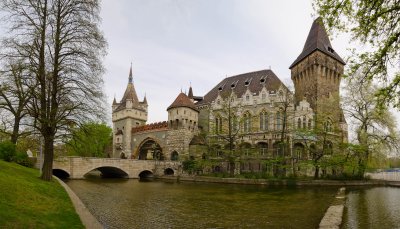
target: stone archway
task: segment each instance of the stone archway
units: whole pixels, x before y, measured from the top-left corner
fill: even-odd
[[[141,143],[134,154],[134,157],[140,160],[162,160],[166,159],[164,157],[163,150],[159,143],[155,140],[151,138],[144,139]]]

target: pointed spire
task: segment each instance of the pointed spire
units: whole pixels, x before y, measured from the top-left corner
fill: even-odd
[[[114,97],[112,105],[116,105],[117,104],[116,99],[114,94]]]
[[[303,49],[301,53],[297,58],[291,65],[289,68],[290,69],[302,60],[311,54],[315,51],[318,50],[330,56],[335,59],[340,63],[345,64],[345,63],[339,55],[333,49],[326,31],[321,17],[317,17],[319,18],[315,19],[312,25]]]
[[[128,83],[132,83],[133,82],[132,69],[132,61],[131,63],[129,75],[129,78]]]
[[[143,100],[144,105],[145,104],[147,104],[147,99],[146,92]]]
[[[193,99],[193,91],[191,85],[192,84],[190,84],[188,96],[190,99]]]

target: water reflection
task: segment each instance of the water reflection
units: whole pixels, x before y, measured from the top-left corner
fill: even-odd
[[[196,183],[154,182],[142,182],[130,179],[90,179],[86,180],[70,180],[66,183],[72,188],[96,217],[108,228],[316,228],[320,221],[325,211],[333,200],[337,188],[271,188],[256,186],[217,184]]]
[[[346,201],[346,211],[345,211],[343,228],[377,228],[384,229],[400,228],[400,189],[392,187],[377,187],[373,188],[364,188],[350,189]]]

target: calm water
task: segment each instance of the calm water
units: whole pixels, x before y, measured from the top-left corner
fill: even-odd
[[[131,179],[91,179],[87,180],[70,180],[66,183],[73,189],[91,211],[106,228],[316,228],[328,207],[333,201],[337,188],[324,188],[320,187],[306,188],[273,188],[261,186],[217,184],[195,183],[178,183],[157,181],[151,182],[142,182]]]
[[[372,228],[387,229],[400,228],[400,188],[388,187],[375,187],[373,188],[368,188],[348,189],[348,193],[346,203],[346,208],[345,208],[343,228],[347,229],[350,228]]]

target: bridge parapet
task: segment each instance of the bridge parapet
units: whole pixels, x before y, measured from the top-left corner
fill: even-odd
[[[53,165],[53,170],[60,170],[64,171],[68,174],[71,179],[84,179],[84,176],[89,172],[96,169],[100,170],[102,173],[108,171],[120,171],[121,173],[125,173],[128,178],[139,178],[139,174],[144,171],[148,171],[156,175],[164,175],[164,170],[167,169],[173,170],[176,176],[179,172],[181,167],[181,163],[176,161],[160,161],[144,160],[130,159],[108,158],[79,157],[59,157],[54,160]]]

